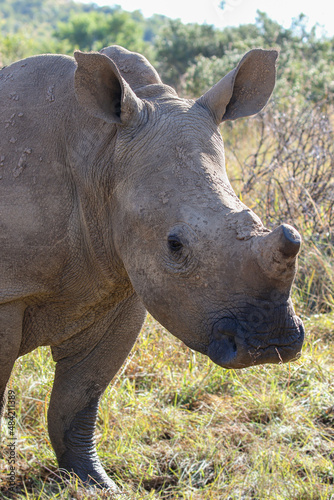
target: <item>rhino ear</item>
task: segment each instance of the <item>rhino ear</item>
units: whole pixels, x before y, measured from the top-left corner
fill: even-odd
[[[139,117],[144,106],[144,104],[135,94],[125,80],[121,76],[117,67],[113,61],[105,55],[96,52],[86,53],[79,51],[75,51],[74,56],[77,62],[77,66],[74,79],[75,91],[78,102],[92,115],[110,123],[119,123],[124,125],[135,122]]]
[[[239,118],[256,114],[265,106],[274,88],[276,75],[275,62],[279,53],[275,50],[270,50],[254,49],[245,54],[236,68],[229,73],[198,100],[198,103],[210,110],[214,116],[217,123],[227,120],[233,120]]]

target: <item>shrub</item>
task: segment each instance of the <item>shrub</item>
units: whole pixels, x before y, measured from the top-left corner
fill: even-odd
[[[271,228],[284,222],[292,224],[301,232],[304,242],[296,284],[297,294],[304,303],[305,312],[329,310],[334,304],[333,282],[332,284],[334,260],[333,244],[334,238],[334,151],[332,117],[333,110],[329,101],[323,101],[314,105],[305,105],[301,108],[291,104],[283,111],[273,104],[255,119],[255,145],[252,153],[243,158],[241,147],[244,123],[230,125],[233,134],[228,132],[227,148],[234,159],[234,184],[240,197],[258,214],[266,225]]]

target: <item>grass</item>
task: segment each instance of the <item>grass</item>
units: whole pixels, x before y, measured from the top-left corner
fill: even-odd
[[[333,132],[328,119],[305,111],[296,115],[270,115],[266,122],[253,122],[253,128],[241,121],[237,127],[225,125],[226,149],[229,175],[238,196],[271,227],[285,221],[296,225],[304,239],[294,295],[300,313],[304,316],[307,335],[301,359],[288,365],[261,366],[239,371],[222,369],[200,354],[192,352],[149,317],[132,354],[101,400],[97,429],[98,452],[107,472],[124,491],[123,500],[334,500],[334,312],[333,274],[334,176]],[[54,366],[48,347],[39,349],[17,361],[9,386],[16,393],[16,491],[9,492],[6,423],[0,467],[0,498],[38,500],[54,499],[77,500],[109,498],[102,492],[86,492],[77,482],[59,484],[55,457],[48,437],[46,416],[53,378]],[[290,123],[281,126],[282,118]]]
[[[98,452],[108,473],[123,489],[125,500],[167,499],[202,500],[232,499],[323,500],[334,499],[334,337],[334,314],[311,316],[306,322],[307,337],[302,358],[290,365],[256,367],[240,371],[222,369],[200,354],[192,352],[149,317],[130,358],[106,392],[100,406],[97,430]],[[1,483],[0,498],[30,499],[69,499],[107,498],[103,492],[87,493],[76,484],[61,486],[56,481],[56,463],[47,432],[46,415],[54,368],[49,349],[41,348],[17,361],[10,384],[16,395],[17,413],[16,424],[16,477],[18,485],[14,493],[8,492],[8,465],[5,455],[1,463],[0,475]],[[6,452],[6,437],[2,451]]]

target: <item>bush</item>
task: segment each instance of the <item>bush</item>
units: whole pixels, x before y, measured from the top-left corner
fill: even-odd
[[[227,148],[234,158],[234,184],[240,197],[258,214],[266,225],[271,228],[284,222],[292,224],[301,232],[304,242],[296,284],[297,294],[303,303],[304,312],[329,310],[334,304],[333,282],[332,284],[334,260],[333,244],[334,240],[334,151],[332,118],[333,110],[331,105],[327,100],[315,105],[310,105],[300,108],[291,104],[283,111],[273,104],[255,119],[255,146],[251,154],[243,158],[239,145],[242,140],[244,123],[229,125],[232,134],[228,132]]]

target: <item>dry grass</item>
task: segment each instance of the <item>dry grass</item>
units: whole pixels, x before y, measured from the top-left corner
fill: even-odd
[[[101,401],[97,430],[98,450],[107,471],[123,489],[125,500],[164,499],[210,500],[225,499],[326,500],[334,498],[334,368],[333,315],[323,315],[306,320],[307,340],[301,360],[290,365],[256,367],[242,371],[225,370],[214,365],[205,357],[191,351],[149,318],[131,357]],[[2,461],[0,497],[20,499],[71,499],[106,498],[102,492],[87,493],[75,484],[61,487],[57,482],[55,458],[47,435],[46,414],[54,367],[47,348],[41,348],[18,361],[11,380],[11,387],[15,390],[18,408],[17,422],[16,471],[18,486],[15,493],[6,493],[6,458]]]

